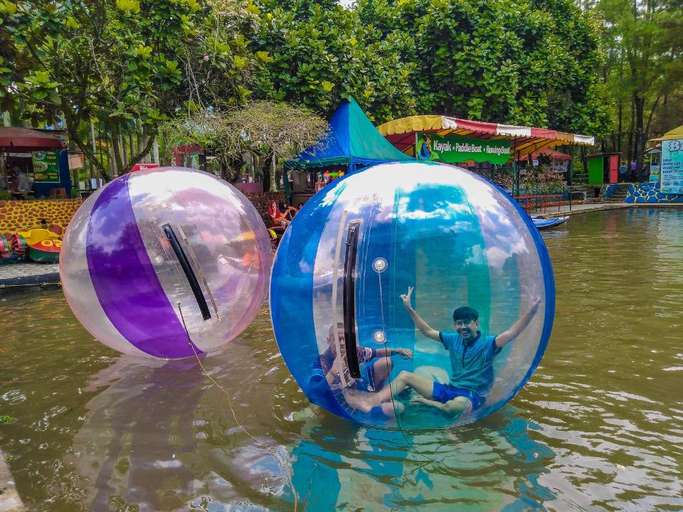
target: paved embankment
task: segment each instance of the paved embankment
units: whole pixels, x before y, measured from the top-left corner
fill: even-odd
[[[0,512],[22,512],[25,510],[22,502],[16,490],[14,481],[4,458],[2,451],[0,451]]]
[[[550,207],[546,209],[542,209],[534,210],[529,212],[532,216],[541,215],[547,217],[553,217],[580,214],[595,211],[628,208],[633,207],[634,203],[611,203],[596,203],[580,204],[564,205],[557,207]]]
[[[23,288],[31,286],[44,286],[59,285],[58,264],[21,263],[17,264],[0,265],[0,292]],[[649,207],[682,206],[674,204],[650,203],[643,204],[607,202],[603,203],[575,204],[538,210],[530,211],[530,215],[540,215],[546,217],[553,217],[579,214],[594,211],[618,209],[636,207]]]
[[[23,288],[29,286],[47,286],[59,284],[59,275],[58,264],[20,263],[12,264],[0,265],[0,292]]]

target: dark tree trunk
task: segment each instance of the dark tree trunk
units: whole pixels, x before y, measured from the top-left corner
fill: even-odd
[[[123,159],[121,153],[120,140],[120,136],[119,129],[117,125],[113,125],[110,130],[110,140],[111,146],[113,150],[113,158],[114,156],[113,166],[114,174],[119,176],[120,171],[123,167]]]
[[[636,163],[636,172],[640,172],[642,164],[642,158],[645,144],[644,137],[644,105],[645,101],[644,97],[635,94],[633,99],[635,112],[634,111],[635,121],[635,129],[633,153],[633,159]]]
[[[629,174],[631,173],[631,162],[633,159],[634,135],[635,117],[635,109],[633,103],[631,106],[631,116],[628,137],[627,153],[626,157],[628,164]]]
[[[78,130],[80,119],[74,112],[66,101],[62,97],[61,102],[61,108],[66,124],[66,126],[70,141],[78,147],[85,156],[88,161],[99,169],[103,176],[108,177],[108,174],[97,158],[96,154],[89,145],[87,139],[82,138]]]
[[[622,134],[623,126],[623,101],[619,99],[618,108],[618,122],[616,144],[615,148],[617,152],[621,154],[622,146],[622,140],[623,132]]]
[[[647,122],[645,126],[644,133],[644,138],[646,142],[650,137],[652,120],[655,113],[658,107],[659,103],[662,98],[661,95],[656,98],[649,113]]]

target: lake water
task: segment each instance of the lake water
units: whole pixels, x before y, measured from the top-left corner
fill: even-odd
[[[219,356],[208,358],[201,369],[196,361],[154,364],[124,358],[96,342],[74,319],[59,290],[43,290],[0,296],[0,417],[0,444],[15,478],[19,493],[32,511],[105,510],[136,511],[177,510],[238,511],[281,510],[506,510],[683,510],[683,209],[628,209],[577,215],[561,228],[543,233],[554,264],[557,288],[557,314],[552,338],[540,367],[521,394],[490,418],[459,430],[406,433],[355,426],[310,406],[291,378],[277,351],[266,308],[244,334]]]

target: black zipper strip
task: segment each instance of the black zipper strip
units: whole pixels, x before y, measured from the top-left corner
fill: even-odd
[[[211,314],[206,300],[197,278],[183,249],[171,225],[166,223],[162,228],[175,253],[182,268],[188,280],[191,289],[201,312],[203,319],[207,320],[211,318]]]
[[[354,378],[360,378],[360,372],[357,349],[355,322],[355,274],[357,250],[360,227],[360,221],[354,221],[349,224],[346,245],[344,272],[343,297],[343,311],[344,329],[345,347],[350,375]]]

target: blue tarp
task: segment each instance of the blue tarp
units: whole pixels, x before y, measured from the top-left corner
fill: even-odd
[[[405,161],[412,161],[413,158],[403,153],[395,147],[380,134],[354,99],[350,97],[343,101],[331,118],[329,125],[329,131],[324,140],[302,152],[297,158],[288,162],[287,167],[299,168],[303,169],[345,165],[352,171],[358,168],[384,162]]]

